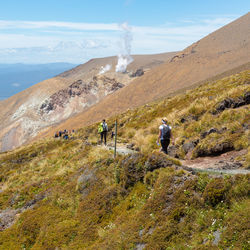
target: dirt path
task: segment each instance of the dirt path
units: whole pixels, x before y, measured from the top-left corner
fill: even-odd
[[[193,160],[181,160],[181,163],[184,168],[190,169],[194,171],[201,172],[208,172],[222,174],[249,174],[250,170],[240,168],[242,167],[242,166],[241,162],[236,158],[242,156],[248,152],[245,148],[244,150],[238,151],[232,151],[218,156],[212,157],[203,157],[197,158]],[[118,144],[117,147],[117,154],[122,154],[124,155],[137,153],[138,152],[127,148],[126,145]],[[114,150],[114,146],[102,146],[110,150]]]
[[[246,154],[248,150],[242,150],[240,151],[233,151],[214,157],[202,157],[192,160],[182,160],[181,162],[183,166],[193,170],[196,171],[202,171],[218,173],[233,174],[246,174],[250,173],[250,170],[245,169],[241,169],[242,165],[240,161],[236,158]]]
[[[135,152],[138,152],[127,148],[126,146],[118,144],[117,147],[116,152],[118,153],[116,154],[121,154],[125,155],[137,153]],[[106,146],[106,148],[110,150],[114,150],[114,146]]]

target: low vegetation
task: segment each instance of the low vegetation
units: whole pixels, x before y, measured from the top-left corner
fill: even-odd
[[[158,128],[163,117],[167,117],[171,126],[172,126],[176,144],[176,152],[174,156],[183,159],[187,157],[195,158],[199,156],[216,155],[233,150],[240,150],[245,149],[249,152],[249,146],[250,96],[250,71],[244,71],[244,72],[213,82],[206,83],[196,89],[190,90],[185,93],[153,103],[147,104],[143,106],[126,112],[109,120],[109,124],[112,131],[117,118],[119,126],[118,129],[119,142],[128,144],[132,144],[134,149],[138,148],[142,153],[151,153],[158,150],[156,143],[158,132]],[[96,124],[87,128],[84,128],[79,131],[80,136],[83,140],[87,140],[91,143],[97,143],[96,130]],[[219,110],[225,100],[230,98],[232,102],[231,108],[227,108]],[[249,156],[246,153],[243,159],[243,164],[246,168],[250,166]],[[194,144],[190,151],[184,148],[189,144]],[[241,98],[246,101],[240,103]]]
[[[96,125],[82,128],[69,140],[48,139],[24,146],[16,150],[0,154],[0,249],[210,249],[249,249],[249,224],[248,217],[250,204],[249,195],[249,175],[212,175],[205,173],[194,173],[182,168],[179,160],[159,153],[155,143],[161,118],[166,115],[172,125],[176,142],[176,154],[179,159],[218,154],[226,150],[239,150],[248,148],[248,152],[240,158],[245,168],[249,167],[249,104],[219,110],[218,106],[227,98],[243,98],[249,90],[250,70],[212,83],[208,83],[188,92],[131,110],[109,120],[111,130],[116,118],[119,122],[119,143],[132,144],[133,148],[139,147],[139,152],[131,155],[118,155],[115,160],[111,151],[97,145]],[[190,151],[184,150],[186,143],[195,142]]]

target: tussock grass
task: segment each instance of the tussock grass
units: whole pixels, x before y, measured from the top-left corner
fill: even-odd
[[[247,153],[239,158],[249,168],[250,157],[249,150],[249,130],[244,129],[243,124],[249,124],[249,105],[234,109],[228,109],[215,115],[211,113],[221,101],[227,97],[236,98],[249,90],[249,70],[241,73],[212,83],[208,83],[184,94],[158,101],[126,112],[109,120],[109,127],[113,129],[115,118],[119,123],[119,142],[133,143],[141,149],[141,153],[125,156],[118,155],[114,160],[112,153],[102,147],[96,145],[99,139],[96,134],[97,125],[82,128],[75,134],[76,139],[67,141],[63,140],[48,139],[24,146],[16,150],[0,154],[0,188],[0,212],[6,209],[23,209],[16,221],[11,227],[0,232],[0,249],[134,249],[144,244],[147,249],[198,249],[202,247],[209,249],[223,249],[227,248],[248,249],[249,243],[247,234],[249,207],[249,175],[223,176],[210,176],[204,173],[193,174],[178,167],[181,162],[157,152],[158,148],[155,143],[161,118],[166,116],[173,130],[180,156],[185,157],[182,144],[199,138],[199,142],[193,152],[194,158],[197,149],[209,150],[219,143],[230,142],[236,150],[247,149]],[[218,129],[219,133],[212,133],[201,139],[201,134],[212,128]],[[214,245],[215,232],[222,232],[217,246]],[[29,204],[35,205],[32,209]]]

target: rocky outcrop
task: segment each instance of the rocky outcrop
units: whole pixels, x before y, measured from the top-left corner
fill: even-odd
[[[222,112],[226,109],[233,108],[237,108],[246,105],[250,104],[250,92],[246,92],[243,96],[241,96],[234,98],[227,98],[220,102],[217,106],[215,110],[214,112],[213,110],[213,114],[217,114]]]
[[[97,179],[96,174],[95,176],[95,171],[91,170],[90,169],[86,167],[86,168],[80,176],[78,177],[77,182],[76,190],[83,195],[83,197],[87,195],[89,192],[89,190],[92,185]]]
[[[155,153],[149,156],[150,157],[144,157],[142,154],[138,153],[136,154],[132,154],[122,160],[121,164],[122,168],[123,174],[119,173],[120,174],[119,179],[119,183],[120,181],[123,187],[123,188],[127,189],[130,187],[134,186],[136,182],[140,181],[144,181],[143,180],[147,172],[151,172],[157,169],[162,168],[173,166],[177,167],[177,166],[174,162],[169,159],[166,158],[165,154]]]
[[[180,158],[179,155],[179,148],[177,147],[178,146],[172,145],[168,147],[168,155],[175,158]]]
[[[201,139],[203,139],[207,137],[209,135],[213,133],[217,133],[221,134],[226,131],[227,131],[227,127],[223,127],[219,130],[216,128],[210,128],[210,129],[206,131],[201,133],[200,135]]]
[[[191,141],[183,144],[182,148],[185,153],[186,154],[194,149],[199,142],[198,138],[197,140]]]
[[[48,193],[41,193],[36,195],[35,195],[34,199],[33,199],[29,201],[21,208],[16,209],[8,208],[4,210],[0,210],[0,231],[2,231],[12,226],[15,222],[19,214],[20,214],[29,209],[33,208],[36,204],[38,202],[42,200],[47,197]],[[14,195],[10,201],[10,205],[13,206],[17,203],[19,196],[20,195]]]
[[[200,41],[196,41],[198,42],[192,44],[192,45],[188,47],[183,51],[174,56],[170,61],[171,62],[175,62],[182,59],[187,56],[196,52],[196,48],[198,45]]]
[[[14,224],[15,220],[17,214],[20,213],[19,209],[6,209],[0,212],[0,231],[2,231],[8,228],[13,224]]]
[[[72,98],[78,97],[82,97],[86,96],[90,94],[97,96],[98,96],[101,91],[104,91],[106,95],[111,93],[125,86],[123,84],[119,82],[118,82],[114,79],[109,78],[105,76],[99,77],[95,76],[89,83],[85,83],[81,80],[78,80],[73,83],[68,87],[57,92],[50,96],[50,98],[45,101],[40,107],[41,112],[44,113],[48,113],[51,111],[55,110],[59,107],[64,108],[67,103],[69,103]]]
[[[130,77],[139,77],[143,75],[144,75],[144,73],[143,69],[137,69],[136,71],[130,74]]]
[[[189,115],[185,117],[182,117],[180,120],[181,124],[182,123],[193,121],[198,121],[198,118],[200,117],[193,115]]]
[[[218,130],[216,128],[212,128],[207,131],[203,132],[202,132],[200,136],[201,136],[202,140],[203,139],[210,134],[214,133],[218,133]]]
[[[230,142],[221,142],[223,143],[219,143],[210,148],[202,148],[198,146],[197,145],[196,152],[196,156],[198,157],[211,156],[215,156],[220,155],[227,152],[234,150],[234,147],[232,143]]]

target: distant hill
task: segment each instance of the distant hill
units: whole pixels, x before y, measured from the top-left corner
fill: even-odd
[[[99,58],[91,60],[84,64],[63,73],[58,76],[39,83],[0,103],[0,127],[0,142],[2,152],[23,144],[38,135],[43,137],[57,130],[68,128],[76,129],[123,112],[127,110],[193,87],[200,83],[231,71],[235,73],[239,72],[243,69],[248,69],[250,58],[250,13],[247,14],[196,42],[180,52],[164,53],[166,54],[133,56],[134,60],[124,73],[116,72],[115,67],[117,61],[116,57]],[[106,67],[111,69],[101,74]]]
[[[183,91],[189,88],[196,86],[209,79],[219,79],[232,73],[237,73],[243,70],[249,69],[250,55],[250,34],[249,30],[250,24],[250,13],[247,14],[196,42],[172,57],[172,59],[154,68],[149,72],[131,83],[131,84],[108,96],[98,103],[85,111],[59,125],[55,130],[67,127],[72,127],[77,128],[83,125],[91,124],[100,120],[104,117],[109,117],[115,114],[119,114],[127,110],[147,103],[177,92]]]
[[[20,63],[16,64],[0,64],[0,90],[1,88],[0,100],[9,98],[11,96],[30,87],[35,84],[44,80],[55,76],[65,71],[75,67],[75,64],[65,63],[60,63],[38,64],[23,64]]]
[[[4,151],[16,146],[20,145],[36,135],[38,131],[54,124],[57,124],[70,117],[97,103],[107,95],[129,84],[137,78],[140,78],[144,73],[147,74],[150,70],[171,59],[177,53],[175,52],[152,55],[133,55],[133,61],[128,67],[126,73],[117,73],[115,67],[117,63],[117,57],[98,58],[94,59],[47,80],[41,82],[7,99],[0,102],[0,120],[4,122],[0,122],[0,150]],[[106,68],[110,68],[107,72]]]

